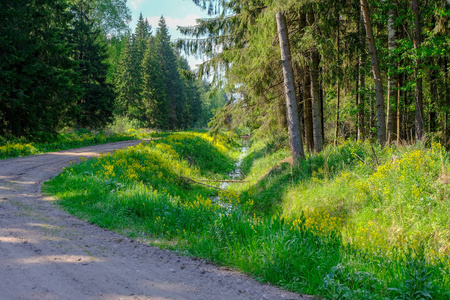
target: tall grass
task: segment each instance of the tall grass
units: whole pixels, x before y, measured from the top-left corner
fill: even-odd
[[[340,237],[331,233],[325,236],[319,236],[298,222],[295,227],[279,216],[258,217],[248,212],[253,203],[241,201],[238,194],[194,183],[206,178],[223,177],[232,170],[236,155],[222,137],[212,138],[204,134],[190,132],[173,134],[164,138],[110,154],[72,166],[46,184],[45,189],[60,198],[61,205],[74,214],[98,225],[125,233],[132,237],[159,240],[158,246],[170,247],[181,252],[202,257],[220,264],[230,265],[250,274],[263,281],[269,281],[300,292],[313,293],[322,285],[322,279],[340,259]]]
[[[320,235],[332,231],[339,232],[342,237],[341,263],[335,266],[325,278],[320,293],[332,299],[380,299],[384,297],[405,299],[430,297],[444,299],[449,296],[450,282],[448,258],[450,254],[450,213],[448,175],[449,162],[447,152],[438,144],[433,144],[431,150],[419,145],[414,146],[377,148],[367,143],[349,141],[337,147],[329,147],[319,154],[310,156],[297,166],[282,165],[275,168],[284,150],[256,147],[267,154],[252,161],[246,168],[250,178],[255,178],[245,187],[239,187],[245,191],[241,195],[242,201],[254,201],[253,211],[265,215],[280,214],[287,220],[296,223],[298,218],[304,218],[303,225]],[[269,175],[261,176],[261,165],[273,168]]]
[[[230,266],[252,275],[262,281],[267,281],[295,291],[323,296],[332,299],[447,299],[450,295],[450,282],[448,257],[449,233],[448,222],[449,214],[447,172],[449,163],[447,154],[437,143],[430,149],[419,147],[373,147],[368,143],[347,142],[337,147],[330,147],[295,166],[279,162],[290,153],[272,144],[256,143],[252,146],[242,164],[247,183],[236,184],[224,191],[202,184],[204,179],[224,178],[232,169],[237,154],[223,136],[213,138],[203,133],[186,132],[167,135],[161,139],[103,156],[66,169],[45,186],[46,191],[59,197],[62,206],[72,213],[101,226],[122,232],[135,238],[150,239],[154,244]]]

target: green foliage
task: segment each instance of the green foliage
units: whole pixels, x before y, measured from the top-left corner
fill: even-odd
[[[299,223],[319,235],[326,235],[330,232],[340,232],[342,243],[340,264],[333,267],[323,279],[323,286],[316,292],[330,299],[425,299],[446,299],[450,291],[448,253],[450,238],[447,226],[449,213],[447,176],[449,166],[448,155],[440,144],[433,143],[431,150],[420,146],[373,148],[369,143],[355,142],[346,142],[336,147],[328,147],[321,153],[310,156],[298,165],[291,167],[287,164],[280,164],[281,160],[289,155],[288,151],[273,147],[271,143],[255,143],[249,150],[248,160],[244,159],[243,168],[249,182],[245,185],[232,188],[241,192],[241,202],[252,203],[249,207],[254,213],[267,216],[279,213],[295,226]]]
[[[133,36],[122,38],[123,48],[120,60],[115,69],[116,73],[114,79],[117,95],[117,114],[126,116],[139,122],[141,126],[159,129],[171,129],[188,128],[200,123],[208,123],[202,120],[211,116],[203,108],[200,84],[193,80],[194,76],[190,70],[187,61],[174,51],[171,44],[167,26],[165,20],[161,18],[154,37],[146,20],[141,16]]]
[[[0,3],[0,11],[0,70],[1,85],[0,90],[0,134],[7,136],[27,136],[41,133],[54,134],[70,121],[68,111],[78,98],[80,90],[76,80],[76,73],[73,69],[75,64],[70,58],[71,47],[66,39],[71,16],[68,11],[65,1],[13,1],[7,0]]]
[[[33,140],[24,138],[6,139],[0,139],[0,159],[32,155],[49,152],[100,144],[119,141],[137,139],[148,137],[157,136],[157,133],[147,133],[134,130],[130,130],[125,133],[121,132],[100,133],[96,132],[82,131],[71,133],[60,133],[54,137],[46,139]]]
[[[448,247],[448,187],[440,183],[447,178],[448,162],[447,154],[438,143],[429,150],[420,147],[374,148],[368,143],[348,142],[336,147],[329,147],[295,166],[283,165],[273,169],[290,152],[274,143],[254,143],[242,165],[248,183],[233,186],[218,193],[215,189],[194,182],[206,178],[210,179],[225,176],[232,167],[230,148],[223,135],[213,138],[201,133],[186,132],[167,135],[161,139],[100,157],[69,168],[47,184],[46,189],[61,199],[60,203],[69,211],[101,226],[120,231],[136,238],[158,238],[157,245],[196,255],[218,263],[233,266],[258,278],[298,292],[318,295],[331,299],[446,299],[450,294]],[[384,186],[388,186],[395,195],[384,192]],[[395,206],[401,202],[401,213]],[[395,188],[390,186],[391,182],[397,182]],[[408,205],[415,205],[415,209],[409,209]]]
[[[74,15],[72,32],[70,36],[70,41],[74,46],[72,50],[72,56],[77,65],[75,69],[79,75],[78,79],[81,90],[80,98],[75,105],[73,113],[73,117],[76,127],[87,128],[101,128],[112,122],[115,103],[114,102],[115,97],[112,85],[107,82],[107,74],[108,66],[105,62],[107,55],[106,45],[102,43],[100,39],[101,35],[100,29],[94,30],[94,23],[89,19],[89,15],[92,10],[89,2],[80,0],[72,8]]]
[[[200,180],[204,175],[223,176],[232,168],[229,149],[224,136],[217,136],[215,140],[205,134],[189,132],[172,134],[153,142],[122,150],[68,168],[46,185],[45,189],[60,198],[60,202],[68,211],[106,228],[122,231],[135,238],[157,238],[164,241],[160,246],[169,245],[181,251],[206,258],[217,263],[231,265],[252,274],[262,281],[269,281],[297,291],[311,293],[322,285],[322,279],[340,259],[340,238],[334,234],[320,236],[305,227],[301,218],[295,225],[280,217],[259,218],[248,213],[251,203],[243,202],[234,192],[222,191],[217,196],[217,190],[184,179]],[[209,161],[216,155],[214,164]]]

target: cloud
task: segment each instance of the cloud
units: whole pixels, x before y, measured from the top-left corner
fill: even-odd
[[[196,19],[202,18],[198,15],[192,14],[182,18],[178,18],[166,17],[165,18],[166,23],[169,28],[176,29],[178,25],[179,26],[191,26],[196,25]],[[149,23],[152,27],[156,29],[158,27],[159,19],[160,21],[160,16],[154,16],[150,17],[146,17]]]
[[[143,0],[138,0],[134,1],[131,1],[130,4],[132,6],[133,10],[137,10],[139,5]]]

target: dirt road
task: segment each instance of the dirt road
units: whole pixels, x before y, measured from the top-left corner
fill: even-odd
[[[60,210],[52,199],[44,197],[41,193],[42,183],[55,176],[71,161],[76,162],[81,156],[88,158],[106,152],[136,144],[139,141],[126,141],[28,157],[0,160],[0,300],[27,299],[58,299],[208,299],[310,299],[306,297],[287,292],[271,286],[261,284],[241,274],[216,267],[201,260],[184,257],[146,245],[80,220]]]

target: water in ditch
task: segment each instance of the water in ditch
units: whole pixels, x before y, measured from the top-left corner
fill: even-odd
[[[229,181],[230,180],[238,180],[244,175],[241,168],[242,163],[245,156],[248,150],[248,146],[244,146],[241,148],[241,152],[239,157],[236,163],[235,162],[235,167],[233,171],[228,174]],[[232,211],[233,207],[231,203],[225,202],[219,197],[221,196],[216,196],[218,197],[213,197],[211,200],[212,202],[218,204],[220,207],[225,208],[228,213]],[[222,190],[226,190],[232,183],[233,182],[223,182],[219,185]]]

